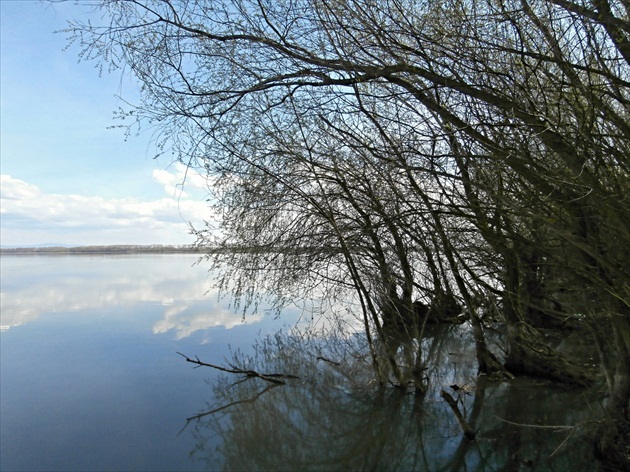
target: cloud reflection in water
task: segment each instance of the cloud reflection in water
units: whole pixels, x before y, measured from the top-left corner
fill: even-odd
[[[177,340],[183,339],[200,330],[221,326],[229,329],[244,323],[259,322],[264,316],[260,314],[244,317],[229,308],[227,300],[220,300],[204,265],[194,265],[198,257],[191,255],[64,256],[2,256],[2,289],[1,293],[2,315],[2,329],[7,330],[34,321],[43,316],[52,316],[70,312],[86,312],[105,309],[112,310],[148,304],[152,304],[162,309],[162,319],[153,323],[152,332],[158,334],[174,331]],[[142,264],[138,264],[137,258],[151,259],[150,271]],[[36,263],[40,271],[38,277],[32,277],[29,267]]]

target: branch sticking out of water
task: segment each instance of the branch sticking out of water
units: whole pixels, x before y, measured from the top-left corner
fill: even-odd
[[[321,356],[317,356],[316,359],[319,360],[323,361],[335,366],[341,366],[341,364],[340,363],[329,359]]]
[[[180,355],[186,359],[186,361],[197,365],[198,366],[205,366],[224,372],[235,374],[241,374],[246,376],[246,378],[259,378],[268,382],[280,385],[284,385],[285,383],[282,379],[299,379],[299,377],[294,375],[273,373],[262,374],[252,370],[244,370],[234,366],[230,369],[201,361],[197,356],[193,359],[179,352],[176,353]]]
[[[456,401],[450,394],[443,390],[441,392],[442,399],[443,398],[451,408],[463,431],[466,438],[470,439],[474,439],[476,433],[465,419],[460,411]]]

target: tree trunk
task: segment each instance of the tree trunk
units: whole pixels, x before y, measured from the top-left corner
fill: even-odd
[[[612,347],[605,344],[610,341],[609,330],[602,330],[600,325],[595,327],[594,332],[603,368],[605,372],[609,393],[609,397],[606,406],[606,417],[598,431],[596,443],[596,454],[603,463],[605,470],[630,470],[630,323],[627,307],[623,307],[622,312],[611,316],[610,323],[614,334]],[[594,320],[597,325],[601,324],[602,320]]]
[[[504,377],[512,377],[508,370],[503,366],[492,352],[488,349],[483,331],[483,327],[477,313],[471,311],[471,316],[470,316],[475,343],[479,372],[488,375],[498,374]]]
[[[503,314],[506,325],[509,348],[505,363],[505,367],[514,375],[527,375],[583,386],[589,385],[592,381],[584,368],[572,363],[563,355],[545,344],[540,338],[539,332],[527,322],[523,315],[526,311],[528,293],[521,293],[526,284],[521,283],[520,268],[518,254],[513,250],[507,253],[505,257],[505,284],[503,306]]]

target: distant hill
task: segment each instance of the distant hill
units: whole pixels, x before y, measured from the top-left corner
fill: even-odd
[[[189,245],[172,246],[166,245],[102,245],[82,246],[46,245],[37,245],[24,247],[0,248],[0,254],[70,254],[130,254],[153,253],[206,253],[210,248],[201,248],[197,246]]]
[[[35,244],[26,245],[22,246],[10,245],[0,245],[0,249],[15,249],[19,247],[22,248],[50,248],[63,247],[67,248],[74,247],[71,245],[58,243],[50,242],[49,243]]]

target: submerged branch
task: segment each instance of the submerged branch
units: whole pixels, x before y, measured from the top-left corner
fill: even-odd
[[[495,414],[495,418],[503,422],[513,425],[523,427],[543,429],[566,430],[574,429],[582,424],[587,423],[585,422],[581,423],[577,425],[544,425],[528,424],[513,422],[497,416]]]
[[[228,369],[223,367],[208,363],[202,362],[196,355],[194,360],[179,352],[176,353],[185,358],[187,362],[193,363],[199,366],[206,366],[224,372],[235,374],[242,374],[246,376],[246,378],[259,378],[268,382],[280,385],[284,385],[285,383],[282,379],[299,379],[299,377],[294,375],[286,374],[270,373],[262,374],[252,370],[244,370],[231,365],[232,369]]]

